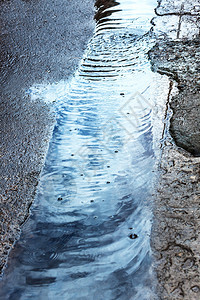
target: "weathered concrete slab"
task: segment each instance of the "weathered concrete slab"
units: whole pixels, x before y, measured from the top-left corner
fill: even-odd
[[[170,14],[175,13],[179,14],[180,12],[186,14],[186,13],[191,14],[195,14],[199,12],[200,12],[200,4],[198,0],[194,1],[189,1],[171,0],[162,0],[157,2],[159,2],[158,8],[157,6],[156,12],[161,15],[166,14]]]
[[[161,299],[172,300],[177,299],[192,300],[196,300],[200,299],[200,287],[199,282],[200,270],[199,266],[200,250],[200,212],[199,208],[200,192],[199,184],[200,180],[200,158],[193,158],[187,153],[183,151],[178,151],[168,142],[163,150],[160,165],[159,183],[155,197],[154,222],[152,232],[152,248],[154,252],[156,264],[155,267],[157,274],[159,284],[158,291]]]
[[[167,1],[163,0],[158,7],[159,12],[166,15],[157,17],[154,21],[158,27],[157,32],[163,32],[163,35],[159,34],[157,44],[150,52],[149,56],[152,64],[152,68],[159,73],[168,75],[171,79],[171,84],[178,86],[178,93],[174,96],[170,95],[170,106],[167,110],[165,122],[169,132],[163,137],[162,154],[159,166],[159,179],[156,185],[155,199],[154,220],[152,232],[152,248],[154,252],[156,264],[155,266],[159,283],[158,290],[161,299],[171,300],[178,299],[196,300],[200,299],[200,287],[199,283],[200,271],[199,265],[200,253],[199,239],[200,233],[200,217],[199,213],[200,189],[200,144],[200,77],[199,73],[200,63],[200,56],[199,45],[200,41],[199,32],[199,18],[187,15],[181,16],[168,13],[178,10],[178,5],[184,4],[184,8],[191,12],[196,11],[199,1]],[[173,113],[171,120],[169,120],[171,114],[170,107]],[[165,28],[163,27],[162,22],[165,22]]]
[[[149,53],[153,66],[156,71],[165,73],[169,75],[177,81],[180,92],[180,94],[172,99],[171,106],[174,114],[171,121],[170,131],[178,146],[179,146],[190,152],[196,156],[200,156],[200,72],[199,74],[200,66],[200,62],[199,39],[195,39],[187,41],[186,40],[180,41],[170,41],[166,42],[162,41],[155,46],[153,50]]]

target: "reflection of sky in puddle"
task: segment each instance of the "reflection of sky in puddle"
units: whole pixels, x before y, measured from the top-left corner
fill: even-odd
[[[113,7],[107,8],[103,11],[104,16],[97,25],[97,34],[101,30],[121,28],[130,32],[131,29],[134,29],[134,33],[141,35],[150,30],[149,25],[152,18],[152,13],[153,9],[156,5],[156,1],[143,1],[142,5],[137,1],[128,1],[121,1],[118,5]],[[113,12],[114,10],[114,14],[110,14]]]
[[[82,69],[86,58],[91,58],[90,63],[94,65],[93,73],[96,69],[98,73],[97,77],[101,79],[99,80],[106,79],[105,80],[109,79],[110,72],[115,72],[115,67],[121,66],[123,70],[117,70],[118,74],[124,76],[125,69],[122,67],[129,64],[131,68],[131,72],[138,68],[137,62],[139,65],[139,70],[141,70],[141,64],[146,63],[146,57],[142,51],[148,51],[153,45],[153,41],[146,45],[146,41],[144,39],[138,46],[138,48],[134,47],[133,51],[129,51],[136,39],[140,37],[144,34],[149,31],[151,27],[150,22],[152,18],[154,9],[156,5],[156,1],[146,1],[141,4],[139,1],[129,1],[123,0],[116,6],[104,10],[106,11],[111,10],[111,12],[117,8],[121,11],[115,12],[108,17],[105,18],[106,22],[97,26],[96,33],[100,32],[104,33],[99,37],[94,37],[90,43],[88,48],[80,65]],[[64,82],[64,80],[58,83],[47,85],[37,85],[30,88],[28,92],[33,100],[38,98],[42,98],[47,102],[51,102],[58,101],[68,94],[70,87],[69,80]],[[120,23],[123,27],[122,30],[120,26],[114,26],[107,31],[105,31],[107,25],[113,20],[113,24],[118,23],[117,18],[119,14]],[[80,76],[80,72],[78,71],[70,84],[76,83],[77,79],[76,76]],[[132,63],[138,55],[142,55],[139,61],[134,62],[135,66],[133,69]],[[123,86],[128,78],[121,78],[120,84]],[[107,72],[108,72],[104,79],[101,75],[102,69]],[[140,85],[144,84],[139,79],[134,84]],[[102,62],[99,64],[91,61],[96,58],[96,60]],[[143,88],[138,86],[134,91],[138,91]],[[110,65],[111,69],[105,69],[106,65]],[[126,32],[131,36],[129,37],[125,36]],[[110,53],[106,53],[109,49]]]
[[[30,219],[24,227],[22,236],[12,255],[15,267],[7,278],[10,291],[16,291],[20,285],[21,299],[56,299],[106,299],[149,299],[153,283],[149,283],[152,279],[150,267],[150,236],[152,214],[150,196],[153,177],[152,173],[159,142],[162,134],[162,116],[168,93],[168,81],[166,77],[151,72],[146,53],[152,45],[147,39],[137,35],[133,28],[128,35],[121,30],[106,31],[103,35],[95,35],[89,44],[79,68],[71,82],[61,82],[47,86],[41,85],[33,87],[29,90],[33,101],[38,98],[48,102],[56,102],[57,120],[37,194]],[[133,13],[139,11],[142,6],[142,14],[150,12],[149,8],[143,11],[143,5],[133,1]],[[122,6],[128,9],[130,1],[123,1]],[[151,15],[156,4],[156,0],[151,7]],[[151,28],[147,16],[145,23]]]
[[[142,6],[141,3],[139,1],[125,0],[121,0],[123,1],[118,1],[119,4],[113,7],[112,7],[105,9],[105,11],[120,10],[122,10],[119,12],[121,18],[127,20],[127,16],[130,16],[130,19],[134,20],[134,16],[136,15],[140,16],[140,17],[144,15],[147,19],[147,15],[148,16],[152,17],[153,14],[152,13],[153,10],[156,6],[157,2],[154,0],[148,0],[142,1]],[[116,16],[118,13],[117,11],[111,18],[116,17]]]

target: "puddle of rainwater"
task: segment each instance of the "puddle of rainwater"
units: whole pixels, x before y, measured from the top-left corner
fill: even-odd
[[[29,219],[23,227],[22,234],[10,256],[8,267],[0,286],[0,299],[108,299],[157,299],[153,292],[155,281],[151,268],[150,234],[152,219],[152,208],[151,197],[154,167],[159,151],[159,142],[162,136],[164,110],[169,88],[169,83],[166,77],[152,72],[146,55],[154,42],[150,29],[156,1],[122,0],[118,2],[112,1],[102,1],[98,3],[97,25],[95,34],[88,46],[78,71],[70,82],[63,81],[53,85],[45,86],[41,85],[32,87],[29,91],[33,101],[37,98],[56,103],[57,121],[42,174],[36,198]]]

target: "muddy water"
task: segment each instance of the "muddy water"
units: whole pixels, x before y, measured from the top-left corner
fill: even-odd
[[[154,177],[153,173],[159,152],[159,143],[162,138],[163,118],[168,95],[169,81],[163,76],[152,73],[147,57],[147,53],[154,43],[150,22],[154,14],[155,0],[138,1],[122,0],[118,2],[112,1],[97,1],[98,8],[96,32],[89,44],[79,68],[73,79],[69,82],[64,81],[47,86],[34,86],[29,91],[33,102],[36,98],[54,103],[57,113],[57,121],[42,174],[35,202],[31,210],[31,216],[23,227],[21,237],[11,254],[7,269],[0,285],[0,299],[135,299],[157,299],[153,291],[156,282],[151,269],[150,235],[152,219],[152,203],[151,196]]]

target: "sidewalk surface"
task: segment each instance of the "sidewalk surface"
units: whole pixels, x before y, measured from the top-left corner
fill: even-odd
[[[167,130],[163,136],[162,153],[158,173],[159,182],[155,192],[155,202],[154,221],[152,233],[152,246],[155,256],[155,268],[158,275],[160,299],[181,299],[188,300],[200,300],[200,204],[200,78],[200,1],[182,1],[162,0],[156,10],[157,16],[154,20],[156,30],[158,37],[157,45],[150,51],[149,55],[154,71],[167,75],[171,80],[169,91],[169,101],[166,108],[165,126]],[[175,85],[178,89],[177,95],[172,96],[172,90]]]

